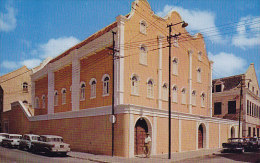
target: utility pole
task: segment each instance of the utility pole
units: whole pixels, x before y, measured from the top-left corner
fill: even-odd
[[[171,27],[179,24],[182,24],[182,28],[186,27],[189,25],[183,21],[181,22],[177,22],[179,23],[167,25],[167,28],[169,28],[169,36],[167,36],[167,38],[169,45],[168,44],[169,50],[169,72],[168,76],[169,74],[168,91],[168,112],[169,110],[168,114],[169,116],[168,118],[169,135],[168,154],[168,159],[171,159],[171,39],[172,37],[176,38],[181,35],[181,33],[177,34],[171,35],[171,31],[172,31]]]

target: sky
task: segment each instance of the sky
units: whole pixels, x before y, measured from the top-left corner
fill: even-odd
[[[134,0],[0,0],[0,75],[3,75],[25,65],[29,68],[35,67],[48,57],[55,57],[71,47],[87,38],[94,33],[115,21],[118,15],[127,15],[131,10],[131,4]],[[245,73],[250,63],[254,63],[258,82],[260,81],[260,0],[161,0],[148,0],[154,13],[162,17],[166,16],[170,11],[174,10],[178,12],[181,16],[189,25],[186,29],[192,34],[202,33],[205,39],[207,53],[210,60],[214,61],[213,70],[213,78],[218,78]]]

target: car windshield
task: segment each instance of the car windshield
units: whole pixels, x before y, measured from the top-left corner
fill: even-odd
[[[50,142],[63,142],[63,139],[61,138],[48,138],[47,141]]]
[[[32,136],[31,139],[34,140],[38,140],[38,136]]]
[[[243,140],[241,139],[229,139],[228,141],[229,143],[234,142],[241,142]]]
[[[8,138],[8,135],[4,134],[0,134],[0,136],[7,138]]]
[[[20,136],[11,136],[8,138],[13,139],[20,139]]]

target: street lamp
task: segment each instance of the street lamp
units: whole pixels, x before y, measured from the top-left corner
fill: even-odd
[[[246,80],[250,80],[248,81],[251,82],[251,79],[243,79],[243,76],[240,81],[240,89],[241,87],[240,92],[240,103],[239,118],[239,127],[238,138],[240,138],[241,123],[241,116],[242,102],[243,89],[242,88],[244,85],[243,81],[244,83]]]
[[[174,24],[167,25],[167,28],[169,28],[169,36],[167,36],[167,39],[169,44],[168,48],[169,46],[169,77],[168,94],[168,99],[169,117],[168,121],[169,119],[169,147],[168,158],[171,159],[171,39],[172,37],[176,38],[181,35],[181,33],[177,34],[171,35],[171,27],[179,24],[182,24],[182,28],[184,28],[188,26],[188,23],[184,22],[186,21],[181,21],[183,22],[179,22]]]

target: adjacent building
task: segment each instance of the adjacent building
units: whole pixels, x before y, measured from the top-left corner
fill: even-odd
[[[213,103],[214,107],[213,116],[226,119],[230,119],[234,120],[239,121],[239,115],[241,110],[241,117],[240,115],[242,136],[260,136],[259,129],[260,131],[260,103],[259,90],[259,86],[253,62],[249,67],[247,71],[243,74],[222,78],[213,80]],[[231,135],[237,137],[238,135],[233,134]]]
[[[32,104],[35,111],[34,116],[29,114],[24,108],[21,101],[12,103],[12,116],[8,117],[11,125],[10,132],[60,135],[64,137],[65,141],[71,144],[72,150],[83,151],[98,154],[112,155],[112,147],[114,143],[114,154],[118,156],[131,157],[142,154],[145,133],[150,133],[152,140],[152,154],[155,155],[168,153],[168,90],[169,86],[172,95],[170,102],[172,108],[171,117],[172,144],[171,151],[176,152],[195,150],[206,148],[218,148],[230,137],[232,132],[238,133],[238,122],[233,120],[212,117],[212,63],[208,58],[202,34],[190,35],[181,24],[182,20],[180,15],[174,11],[170,13],[164,18],[155,15],[149,4],[146,0],[137,0],[132,3],[131,12],[125,16],[119,15],[114,22],[68,50],[51,60],[39,70],[31,75]],[[171,81],[169,85],[169,52],[167,39],[169,29],[166,27],[170,24],[177,24],[172,27],[172,35],[182,33],[182,36],[172,38],[173,45],[171,53]],[[114,126],[114,142],[112,138],[112,110],[113,80],[114,82],[115,121]],[[115,39],[115,45],[116,57],[112,57],[113,39],[112,31],[116,32]],[[16,120],[23,123],[16,123],[13,116]],[[113,72],[113,61],[115,68]]]

